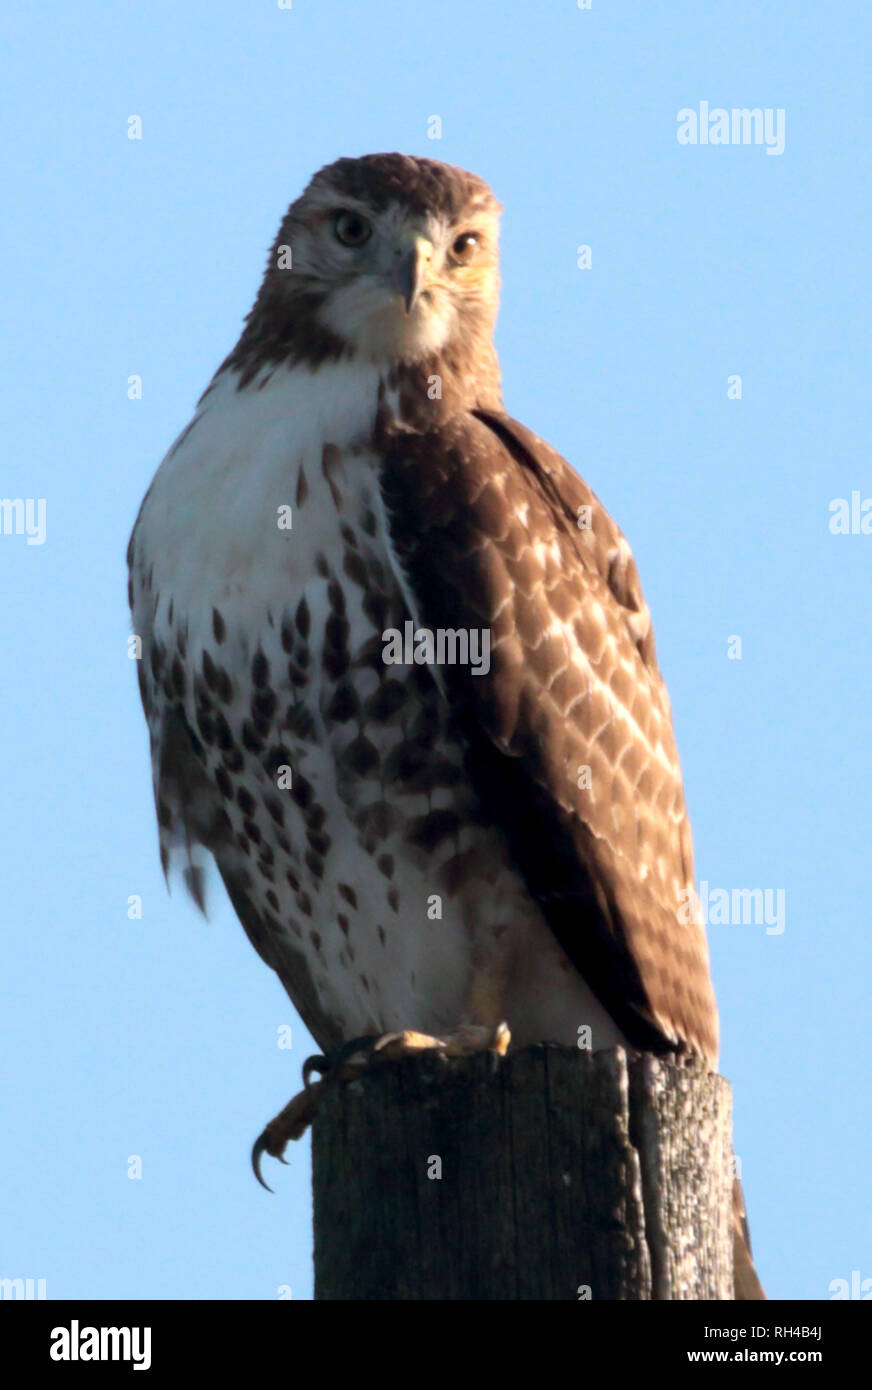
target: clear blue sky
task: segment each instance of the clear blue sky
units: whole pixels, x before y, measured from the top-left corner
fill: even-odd
[[[309,1146],[300,1145],[265,1195],[247,1169],[248,1147],[262,1125],[294,1092],[310,1043],[276,979],[255,956],[216,885],[207,923],[177,889],[167,896],[158,861],[144,726],[127,645],[124,548],[144,487],[219,362],[235,341],[282,213],[315,168],[341,155],[396,149],[443,158],[483,174],[505,204],[500,344],[508,408],[572,459],[620,522],[638,559],[672,699],[701,878],[715,887],[785,889],[785,930],[713,925],[709,936],[722,1021],[722,1070],[734,1085],[735,1123],[759,1269],[772,1296],[826,1298],[832,1279],[872,1276],[870,1217],[870,588],[872,536],[830,534],[830,500],[872,495],[869,437],[869,6],[661,3],[547,3],[293,0],[293,8],[231,0],[47,6],[7,0],[3,21],[3,496],[47,499],[45,544],[0,535],[3,919],[1,1277],[45,1277],[49,1296],[274,1299],[281,1285],[311,1297]],[[698,105],[784,109],[786,148],[678,144],[677,112]],[[293,1051],[277,1049],[280,1025],[293,1025]],[[742,375],[742,400],[727,399],[729,375]],[[143,920],[127,919],[131,894],[143,897]],[[129,375],[142,376],[142,400],[127,399]],[[592,246],[592,269],[577,268],[578,245]],[[426,138],[430,116],[442,117],[442,140]],[[142,140],[128,140],[129,116],[142,117]],[[128,1178],[129,1156],[142,1156],[142,1179]],[[731,636],[742,637],[742,660],[726,656]]]

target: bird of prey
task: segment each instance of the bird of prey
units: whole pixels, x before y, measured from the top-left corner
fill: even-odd
[[[129,544],[130,600],[142,651],[138,677],[150,735],[163,867],[179,853],[189,889],[202,906],[204,864],[211,853],[249,940],[277,974],[320,1048],[334,1057],[363,1037],[454,1051],[551,1041],[574,1046],[587,1026],[595,1048],[623,1045],[717,1065],[718,1026],[704,930],[688,904],[695,883],[692,844],[666,689],[657,664],[650,618],[628,543],[597,497],[559,454],[504,410],[493,335],[499,292],[498,202],[481,178],[431,159],[388,154],[340,159],[319,171],[285,215],[239,341],[218,370],[149,487]]]

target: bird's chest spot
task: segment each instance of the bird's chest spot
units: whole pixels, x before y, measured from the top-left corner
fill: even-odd
[[[436,745],[444,731],[446,712],[432,673],[418,666],[399,666],[386,661],[386,632],[401,630],[410,614],[394,560],[377,481],[377,458],[327,445],[317,460],[301,460],[294,480],[292,523],[278,569],[265,579],[266,563],[216,611],[194,684],[197,723],[204,737],[236,745],[223,748],[226,773],[232,778],[239,756],[256,758],[271,780],[290,767],[294,781],[293,798],[314,858],[323,855],[324,820],[350,816],[363,843],[374,853],[397,823],[399,796],[415,797],[405,810],[418,813],[446,774],[445,758],[433,758]],[[310,804],[320,807],[320,824],[305,819]]]

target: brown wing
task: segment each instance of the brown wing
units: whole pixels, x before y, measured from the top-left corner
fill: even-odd
[[[444,666],[440,671],[468,747],[468,770],[490,815],[506,829],[515,862],[569,957],[635,1046],[688,1052],[716,1061],[717,1019],[704,933],[685,901],[694,880],[692,843],[666,690],[656,662],[649,618],[628,544],[594,494],[555,451],[505,414],[461,414],[430,434],[384,432],[384,494],[398,555],[406,570],[417,624],[428,629],[488,628],[491,642],[490,673],[476,676],[469,666]]]

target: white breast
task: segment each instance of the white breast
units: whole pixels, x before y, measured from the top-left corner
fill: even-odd
[[[301,466],[309,489],[329,488],[321,466],[325,441],[341,450],[370,435],[377,405],[379,372],[372,366],[342,362],[324,364],[317,369],[277,367],[239,390],[237,373],[225,371],[207,392],[192,421],[161,464],[145,502],[137,528],[137,543],[155,564],[152,592],[172,594],[178,611],[197,613],[205,593],[220,607],[244,596],[247,606],[273,600],[285,574],[291,584],[314,573],[315,556],[331,539],[318,533],[318,516],[335,529],[334,507],[307,507],[305,524],[292,525]],[[279,509],[291,507],[292,529],[279,527]]]

